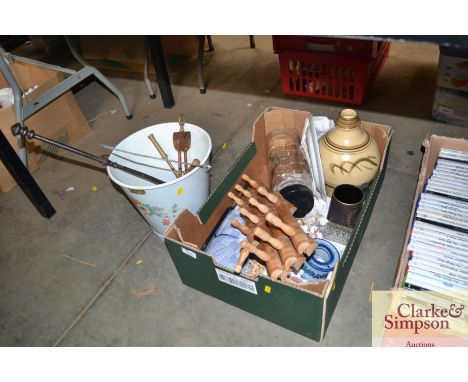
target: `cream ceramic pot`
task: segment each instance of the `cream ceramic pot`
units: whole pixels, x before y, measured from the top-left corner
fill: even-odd
[[[319,146],[320,153],[326,186],[327,195],[331,197],[334,188],[341,184],[351,184],[364,189],[374,178],[380,164],[381,156],[378,146],[374,139],[361,127],[361,123],[357,111],[350,109],[343,109],[336,122],[336,127],[330,131],[320,139]]]

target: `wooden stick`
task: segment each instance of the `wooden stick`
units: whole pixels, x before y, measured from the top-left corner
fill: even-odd
[[[270,259],[270,255],[264,251],[259,249],[255,246],[248,242],[248,241],[245,240],[241,242],[241,248],[249,251],[249,253],[255,254],[257,257],[264,261],[269,261]]]
[[[228,192],[227,196],[233,200],[234,200],[234,202],[238,205],[242,207],[243,205],[244,207],[244,202],[239,198],[231,192]]]
[[[275,206],[282,205],[286,207],[289,211],[289,212],[292,216],[297,210],[297,207],[285,199],[284,198],[279,192],[277,192],[273,194],[278,197],[278,201],[275,205]]]
[[[282,243],[283,248],[277,248],[279,252],[280,257],[286,268],[290,268],[296,263],[298,263],[298,260],[301,256],[296,250],[291,242],[289,237],[284,234],[281,230],[266,225],[267,221],[265,215],[261,213],[258,209],[251,208],[251,212],[257,216],[261,220],[256,226],[267,232],[272,237]],[[265,198],[265,202],[273,211],[275,207]]]
[[[279,193],[274,193],[268,190],[266,186],[261,183],[260,181],[256,181],[251,178],[247,175],[243,174],[241,178],[244,180],[261,195],[263,196],[275,205],[281,203],[286,204],[287,208],[289,209],[291,214],[294,214],[297,209],[295,206],[283,198],[283,196]]]
[[[241,185],[237,184],[236,184],[234,188],[238,191],[241,192],[243,196],[247,198],[251,198],[253,196],[251,192],[242,187]]]
[[[245,218],[244,221],[244,226],[249,230],[249,234],[247,236],[249,241],[251,241],[255,240],[253,233],[253,231],[257,226],[257,224],[256,224],[249,220],[250,219]],[[247,204],[244,205],[246,206],[242,207],[249,212],[252,213],[252,211],[249,205]]]
[[[252,223],[257,224],[260,222],[260,219],[256,216],[250,212],[245,208],[241,208],[240,210],[240,214],[248,218]]]
[[[279,217],[274,215],[270,212],[268,212],[265,217],[267,222],[278,228],[279,228],[290,237],[296,234],[296,229],[295,229],[289,225],[284,223]]]
[[[247,174],[243,174],[241,178],[249,184],[252,188],[256,189],[260,186],[258,182],[249,177]]]
[[[270,256],[270,260],[266,261],[267,271],[268,273],[273,280],[275,280],[280,276],[284,269],[284,266],[275,248],[274,248],[268,243],[260,243],[259,245],[257,241],[253,241],[254,244],[258,244],[258,248],[266,252]],[[240,222],[235,219],[231,221],[231,225],[240,230],[243,234],[248,236],[250,238],[254,236],[253,231],[258,235],[259,230],[269,237],[272,240],[282,245],[281,242],[273,238],[269,234],[258,227],[254,228],[253,230],[241,224]],[[245,262],[249,254],[249,250],[242,247],[240,254],[238,262],[236,265],[235,270],[236,273],[240,273]]]
[[[264,197],[275,206],[278,216],[276,216],[272,213],[273,209],[253,198],[253,196],[249,197],[249,203],[258,208],[261,212],[266,213],[265,219],[270,224],[280,229],[290,237],[292,244],[298,253],[294,263],[289,265],[297,269],[301,267],[305,260],[302,255],[311,256],[317,246],[316,242],[305,233],[292,215],[296,209],[292,204],[288,202],[279,194],[276,195],[271,193],[262,185],[248,176],[247,174],[243,174],[241,178],[247,182],[251,187],[255,189],[258,194]],[[237,190],[241,191],[242,187],[238,186]],[[245,189],[243,194],[245,197]]]
[[[301,254],[297,259],[296,262],[291,266],[297,271],[299,271],[302,267],[305,261],[306,261],[306,257],[305,256]]]
[[[265,218],[266,221],[275,227],[279,228],[291,238],[291,242],[299,254],[305,254],[310,257],[317,246],[316,242],[305,233],[292,215],[291,212],[286,203],[278,202],[279,203],[275,206],[279,216],[275,216],[272,212],[267,212]],[[270,209],[268,206],[258,202],[254,197],[249,198],[249,203],[257,207],[262,212]],[[249,218],[253,223],[258,224],[264,220],[262,216],[257,214],[257,220],[253,220]],[[252,216],[255,210],[250,210]],[[253,184],[257,184],[254,180]]]
[[[290,271],[290,267],[289,269],[285,269],[280,275],[280,280],[285,283],[286,283],[290,282],[289,277]]]
[[[242,269],[244,264],[248,257],[250,253],[250,251],[249,250],[245,248],[241,248],[239,257],[234,269],[234,272],[238,274],[240,273]],[[257,246],[259,243],[255,241],[253,241],[252,244],[253,246]]]
[[[304,254],[308,257],[310,257],[317,247],[316,241],[310,242],[310,240],[313,240],[304,233],[301,234],[297,234],[292,237],[291,236],[291,241],[300,254]]]
[[[317,247],[317,243],[305,233],[297,222],[297,221],[290,213],[287,207],[283,204],[276,205],[278,214],[281,218],[288,226],[293,228],[296,232],[292,235],[288,235],[291,237],[291,241],[300,254],[306,254],[306,256],[310,256]]]
[[[284,270],[284,266],[279,255],[277,251],[269,245],[264,245],[264,250],[271,256],[270,260],[266,262],[267,271],[271,279],[274,280],[278,279],[283,272]]]
[[[282,242],[283,246],[283,249],[279,250],[279,255],[286,269],[290,269],[293,264],[297,261],[299,255],[289,239],[281,230],[274,228],[270,228],[271,234],[272,236]]]
[[[288,265],[297,258],[290,258],[292,254],[297,254],[288,237],[279,230],[278,231],[280,235],[283,239],[284,243],[272,236],[271,227],[268,226],[264,214],[257,209],[251,208],[251,211],[260,219],[260,223],[254,229],[255,233],[259,233],[258,227],[262,231],[264,231],[272,238],[276,241],[280,242],[283,247],[280,249],[276,249],[271,246],[272,242],[264,242],[263,244],[264,250],[272,256],[271,260],[266,263],[267,267],[267,271],[272,280],[276,280],[285,270],[285,266],[283,263],[283,258],[287,259]],[[267,200],[265,200],[265,204],[274,211],[274,206]]]
[[[261,212],[264,214],[268,213],[269,212],[269,208],[265,205],[261,203],[256,199],[252,197],[248,199],[249,204],[255,207]]]
[[[261,186],[257,188],[257,192],[261,195],[268,199],[271,203],[275,204],[278,203],[279,199],[277,196],[269,192],[268,192],[266,188],[262,186]]]
[[[298,226],[301,231],[302,231],[302,227],[301,229],[297,222],[297,221],[289,211],[286,205],[282,204],[278,204],[276,207],[278,214],[279,217],[287,224],[293,226]]]
[[[253,235],[266,242],[276,249],[280,250],[284,248],[284,247],[283,243],[279,240],[274,238],[267,232],[259,227],[256,227],[253,231]]]
[[[231,221],[231,225],[236,228],[243,234],[247,236],[248,236],[251,234],[251,230],[246,226],[240,223],[238,220],[234,219]]]

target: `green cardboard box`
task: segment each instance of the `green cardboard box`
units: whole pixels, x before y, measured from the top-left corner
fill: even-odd
[[[267,165],[266,135],[270,131],[282,128],[294,128],[301,134],[305,121],[309,116],[309,112],[276,108],[269,108],[255,121],[253,129],[253,140],[239,157],[196,215],[184,210],[165,234],[165,242],[176,268],[183,283],[198,290],[316,341],[321,341],[328,326],[370,217],[384,177],[392,131],[391,127],[362,121],[362,126],[375,138],[382,152],[382,161],[378,172],[371,186],[349,242],[342,258],[333,271],[331,280],[326,280],[300,287],[261,276],[254,280],[237,275],[214,263],[212,257],[200,249],[216,226],[226,209],[232,206],[232,201],[226,195],[240,179],[243,173],[269,184]]]

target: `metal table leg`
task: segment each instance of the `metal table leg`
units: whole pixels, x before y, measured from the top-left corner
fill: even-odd
[[[205,37],[204,35],[197,37],[199,38],[198,57],[198,63],[197,72],[199,84],[200,91],[201,95],[206,93],[206,88],[204,79],[203,74],[204,49],[205,43]]]
[[[145,39],[144,46],[144,80],[148,93],[148,94],[151,99],[155,99],[156,97],[149,75],[150,52],[149,50],[147,41]]]
[[[249,35],[250,48],[254,49],[256,47],[255,44],[255,40],[253,35]]]
[[[13,148],[1,130],[0,131],[0,158],[7,169],[29,199],[38,211],[43,217],[49,218],[54,215],[56,211],[27,169],[21,161]]]
[[[162,100],[165,108],[172,108],[175,104],[172,91],[171,86],[169,75],[167,69],[162,45],[160,36],[148,36],[147,38],[150,50],[152,60],[155,70],[157,77],[158,85]]]
[[[208,47],[209,52],[214,51],[214,48],[211,35],[207,35]]]

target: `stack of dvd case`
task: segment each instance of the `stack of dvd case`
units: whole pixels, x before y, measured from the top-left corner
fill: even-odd
[[[405,281],[405,287],[409,289],[439,291],[468,290],[468,152],[446,149],[442,148],[433,171],[418,199],[416,211],[408,246],[409,258]]]

